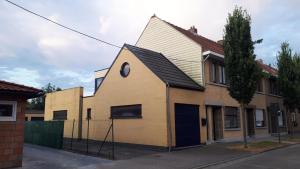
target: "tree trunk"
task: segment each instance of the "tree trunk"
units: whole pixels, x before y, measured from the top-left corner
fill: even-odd
[[[240,104],[242,116],[243,130],[243,136],[244,144],[244,148],[248,148],[247,139],[247,132],[246,130],[247,126],[246,119],[245,108],[245,104],[243,103]]]

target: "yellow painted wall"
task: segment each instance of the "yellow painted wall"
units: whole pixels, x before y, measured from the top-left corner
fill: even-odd
[[[199,106],[199,115],[200,129],[200,133],[201,143],[205,143],[207,138],[206,137],[206,127],[201,126],[201,118],[206,118],[205,108],[204,103],[204,93],[200,91],[187,90],[175,88],[170,88],[169,92],[170,96],[170,114],[172,133],[172,146],[176,146],[176,142],[175,123],[175,103],[200,105]]]
[[[66,110],[67,110],[67,120],[65,121],[64,132],[64,137],[72,137],[73,120],[75,120],[74,125],[74,136],[75,138],[80,137],[81,132],[80,131],[81,126],[80,123],[81,105],[83,93],[83,88],[81,87],[75,87],[77,88],[73,88],[55,92],[46,94],[45,109],[45,121],[52,120],[53,120],[53,111]]]
[[[205,67],[205,80],[206,82],[204,96],[205,100],[205,104],[209,105],[217,105],[222,106],[223,132],[224,139],[235,139],[242,138],[243,134],[243,130],[242,126],[243,126],[242,114],[240,114],[240,128],[238,129],[225,129],[224,124],[224,107],[227,106],[235,107],[240,108],[239,104],[236,100],[231,97],[227,89],[227,86],[221,84],[217,84],[210,82],[210,69],[209,67],[211,60],[206,60]],[[255,134],[256,136],[263,135],[267,135],[268,133],[268,127],[267,96],[268,95],[264,94],[267,89],[266,88],[265,83],[266,79],[263,79],[263,82],[264,93],[257,93],[254,96],[252,100],[249,104],[249,107],[256,109],[264,109],[266,114],[265,118],[266,122],[266,126],[262,128],[255,128]],[[212,111],[210,106],[209,106],[207,110],[208,114],[208,126],[210,130],[209,135],[211,139],[212,137],[212,129],[213,129],[211,125],[212,123]]]
[[[89,134],[93,136],[92,138],[89,137],[89,139],[91,139],[95,138],[96,133],[97,135],[95,128],[97,123],[102,123],[99,121],[95,121],[96,117],[95,113],[96,113],[95,109],[94,108],[94,104],[95,104],[94,100],[94,96],[89,96],[87,97],[83,97],[83,101],[82,118],[82,138],[86,139],[87,137],[87,124],[88,126],[87,119],[87,109],[89,108],[91,109],[91,113],[90,126],[89,133],[93,133],[92,134]]]
[[[167,147],[167,129],[166,106],[166,85],[134,55],[128,50],[122,50],[109,71],[105,79],[96,93],[94,97],[95,122],[90,123],[90,138],[98,140],[103,139],[111,123],[110,116],[110,110],[111,106],[142,104],[142,119],[117,119],[114,121],[115,141],[118,142],[162,146]],[[124,78],[120,75],[120,70],[121,66],[124,62],[128,62],[130,66],[130,73],[128,77]],[[83,132],[85,129],[86,124],[83,124]]]

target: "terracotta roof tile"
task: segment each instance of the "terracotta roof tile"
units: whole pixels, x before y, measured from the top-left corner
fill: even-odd
[[[277,76],[278,74],[278,70],[272,67],[260,62],[261,61],[257,61],[258,65],[263,71],[272,75],[273,76]]]
[[[224,53],[223,46],[220,44],[214,41],[197,34],[190,32],[192,31],[186,30],[177,26],[166,21],[163,22],[165,22],[183,34],[197,43],[202,46],[203,50],[203,52],[209,50],[219,54],[224,55]]]
[[[42,94],[43,92],[42,90],[31,87],[26,86],[14,83],[1,80],[0,81],[0,92],[18,93],[22,93],[33,96],[38,96]]]

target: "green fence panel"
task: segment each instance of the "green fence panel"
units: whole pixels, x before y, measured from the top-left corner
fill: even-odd
[[[25,140],[23,140],[27,143],[39,145],[44,146],[61,149],[62,147],[63,141],[64,121],[27,121],[25,124]]]

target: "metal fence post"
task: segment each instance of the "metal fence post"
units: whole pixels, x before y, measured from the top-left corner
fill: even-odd
[[[112,158],[114,161],[115,157],[115,151],[114,153],[115,149],[114,151],[115,147],[114,136],[114,119],[112,116]]]
[[[89,123],[90,119],[88,117],[87,120],[88,124],[87,129],[87,133],[86,146],[86,152],[88,155],[89,151]]]

